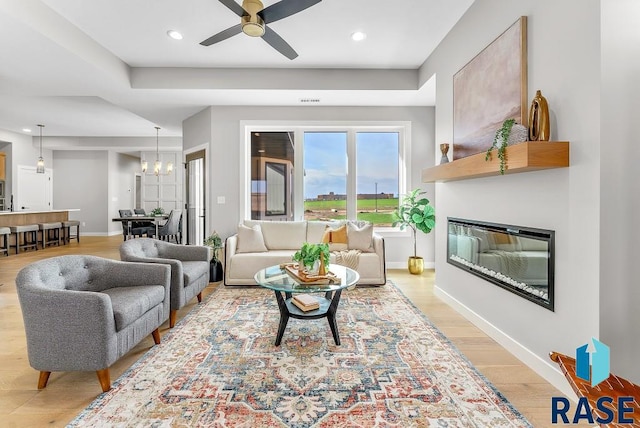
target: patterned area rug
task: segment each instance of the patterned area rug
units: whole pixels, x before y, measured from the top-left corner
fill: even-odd
[[[193,310],[169,333],[115,382],[112,390],[101,395],[68,426],[187,427],[408,427],[525,427],[529,424],[393,284],[381,287],[357,288],[343,293],[337,315],[341,346],[335,346],[327,319],[311,320],[290,319],[280,347],[273,346],[280,316],[273,291],[253,287],[235,288],[219,286],[204,303]]]

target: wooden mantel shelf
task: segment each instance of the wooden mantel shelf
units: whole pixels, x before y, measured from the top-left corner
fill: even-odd
[[[550,142],[528,141],[507,147],[506,153],[507,157],[507,163],[504,174],[512,174],[547,169],[569,167],[569,142]],[[431,182],[442,182],[492,176],[500,176],[499,167],[499,161],[496,151],[493,150],[491,160],[485,161],[485,152],[422,170],[422,181],[426,183]]]

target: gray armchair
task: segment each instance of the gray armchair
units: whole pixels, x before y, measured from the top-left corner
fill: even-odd
[[[211,256],[209,247],[203,246],[191,246],[176,244],[149,238],[141,238],[134,240],[129,240],[122,243],[119,249],[121,260],[126,261],[169,264],[171,268],[171,289],[170,328],[174,327],[176,322],[177,310],[183,307],[192,299],[197,296],[199,303],[202,299],[202,291],[209,283],[209,273]]]
[[[31,367],[40,371],[38,390],[46,387],[51,371],[96,371],[103,391],[110,390],[109,367],[151,333],[155,343],[160,344],[159,326],[168,319],[170,306],[170,267],[166,265],[135,264],[86,255],[66,255],[35,262],[23,268],[17,275],[16,286],[25,326],[28,356]]]

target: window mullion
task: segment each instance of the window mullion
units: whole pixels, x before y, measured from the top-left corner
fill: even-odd
[[[304,131],[298,127],[294,131],[294,177],[293,182],[294,210],[294,220],[304,220]]]
[[[357,183],[356,179],[357,175],[356,166],[356,131],[350,128],[347,132],[347,204],[347,219],[356,219],[357,203]]]

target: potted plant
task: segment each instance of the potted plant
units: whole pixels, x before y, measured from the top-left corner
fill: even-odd
[[[516,143],[526,141],[528,137],[528,129],[522,125],[516,123],[515,119],[508,119],[503,122],[501,127],[497,130],[492,143],[485,155],[485,161],[489,161],[492,155],[491,151],[495,148],[497,152],[499,161],[499,171],[501,175],[504,175],[507,162],[506,153],[507,146]]]
[[[292,259],[297,262],[299,266],[299,271],[305,268],[309,271],[313,271],[317,270],[318,275],[325,275],[329,265],[330,258],[329,245],[325,243],[312,244],[312,243],[305,242],[301,248],[293,255]]]
[[[210,261],[210,282],[217,282],[222,280],[223,276],[223,269],[221,261],[219,259],[218,254],[219,250],[223,248],[222,239],[216,231],[214,231],[204,240],[203,244],[211,248],[212,250],[212,257]]]
[[[155,208],[150,212],[151,217],[152,216],[160,216],[165,214],[165,212],[163,208],[159,207]]]
[[[426,192],[419,189],[415,189],[403,198],[400,205],[394,213],[393,227],[399,226],[402,231],[408,226],[412,231],[414,251],[414,255],[409,257],[408,264],[408,268],[411,274],[422,274],[424,267],[424,263],[423,258],[417,256],[417,249],[416,234],[418,229],[428,235],[435,226],[435,211],[428,199],[423,197]]]

